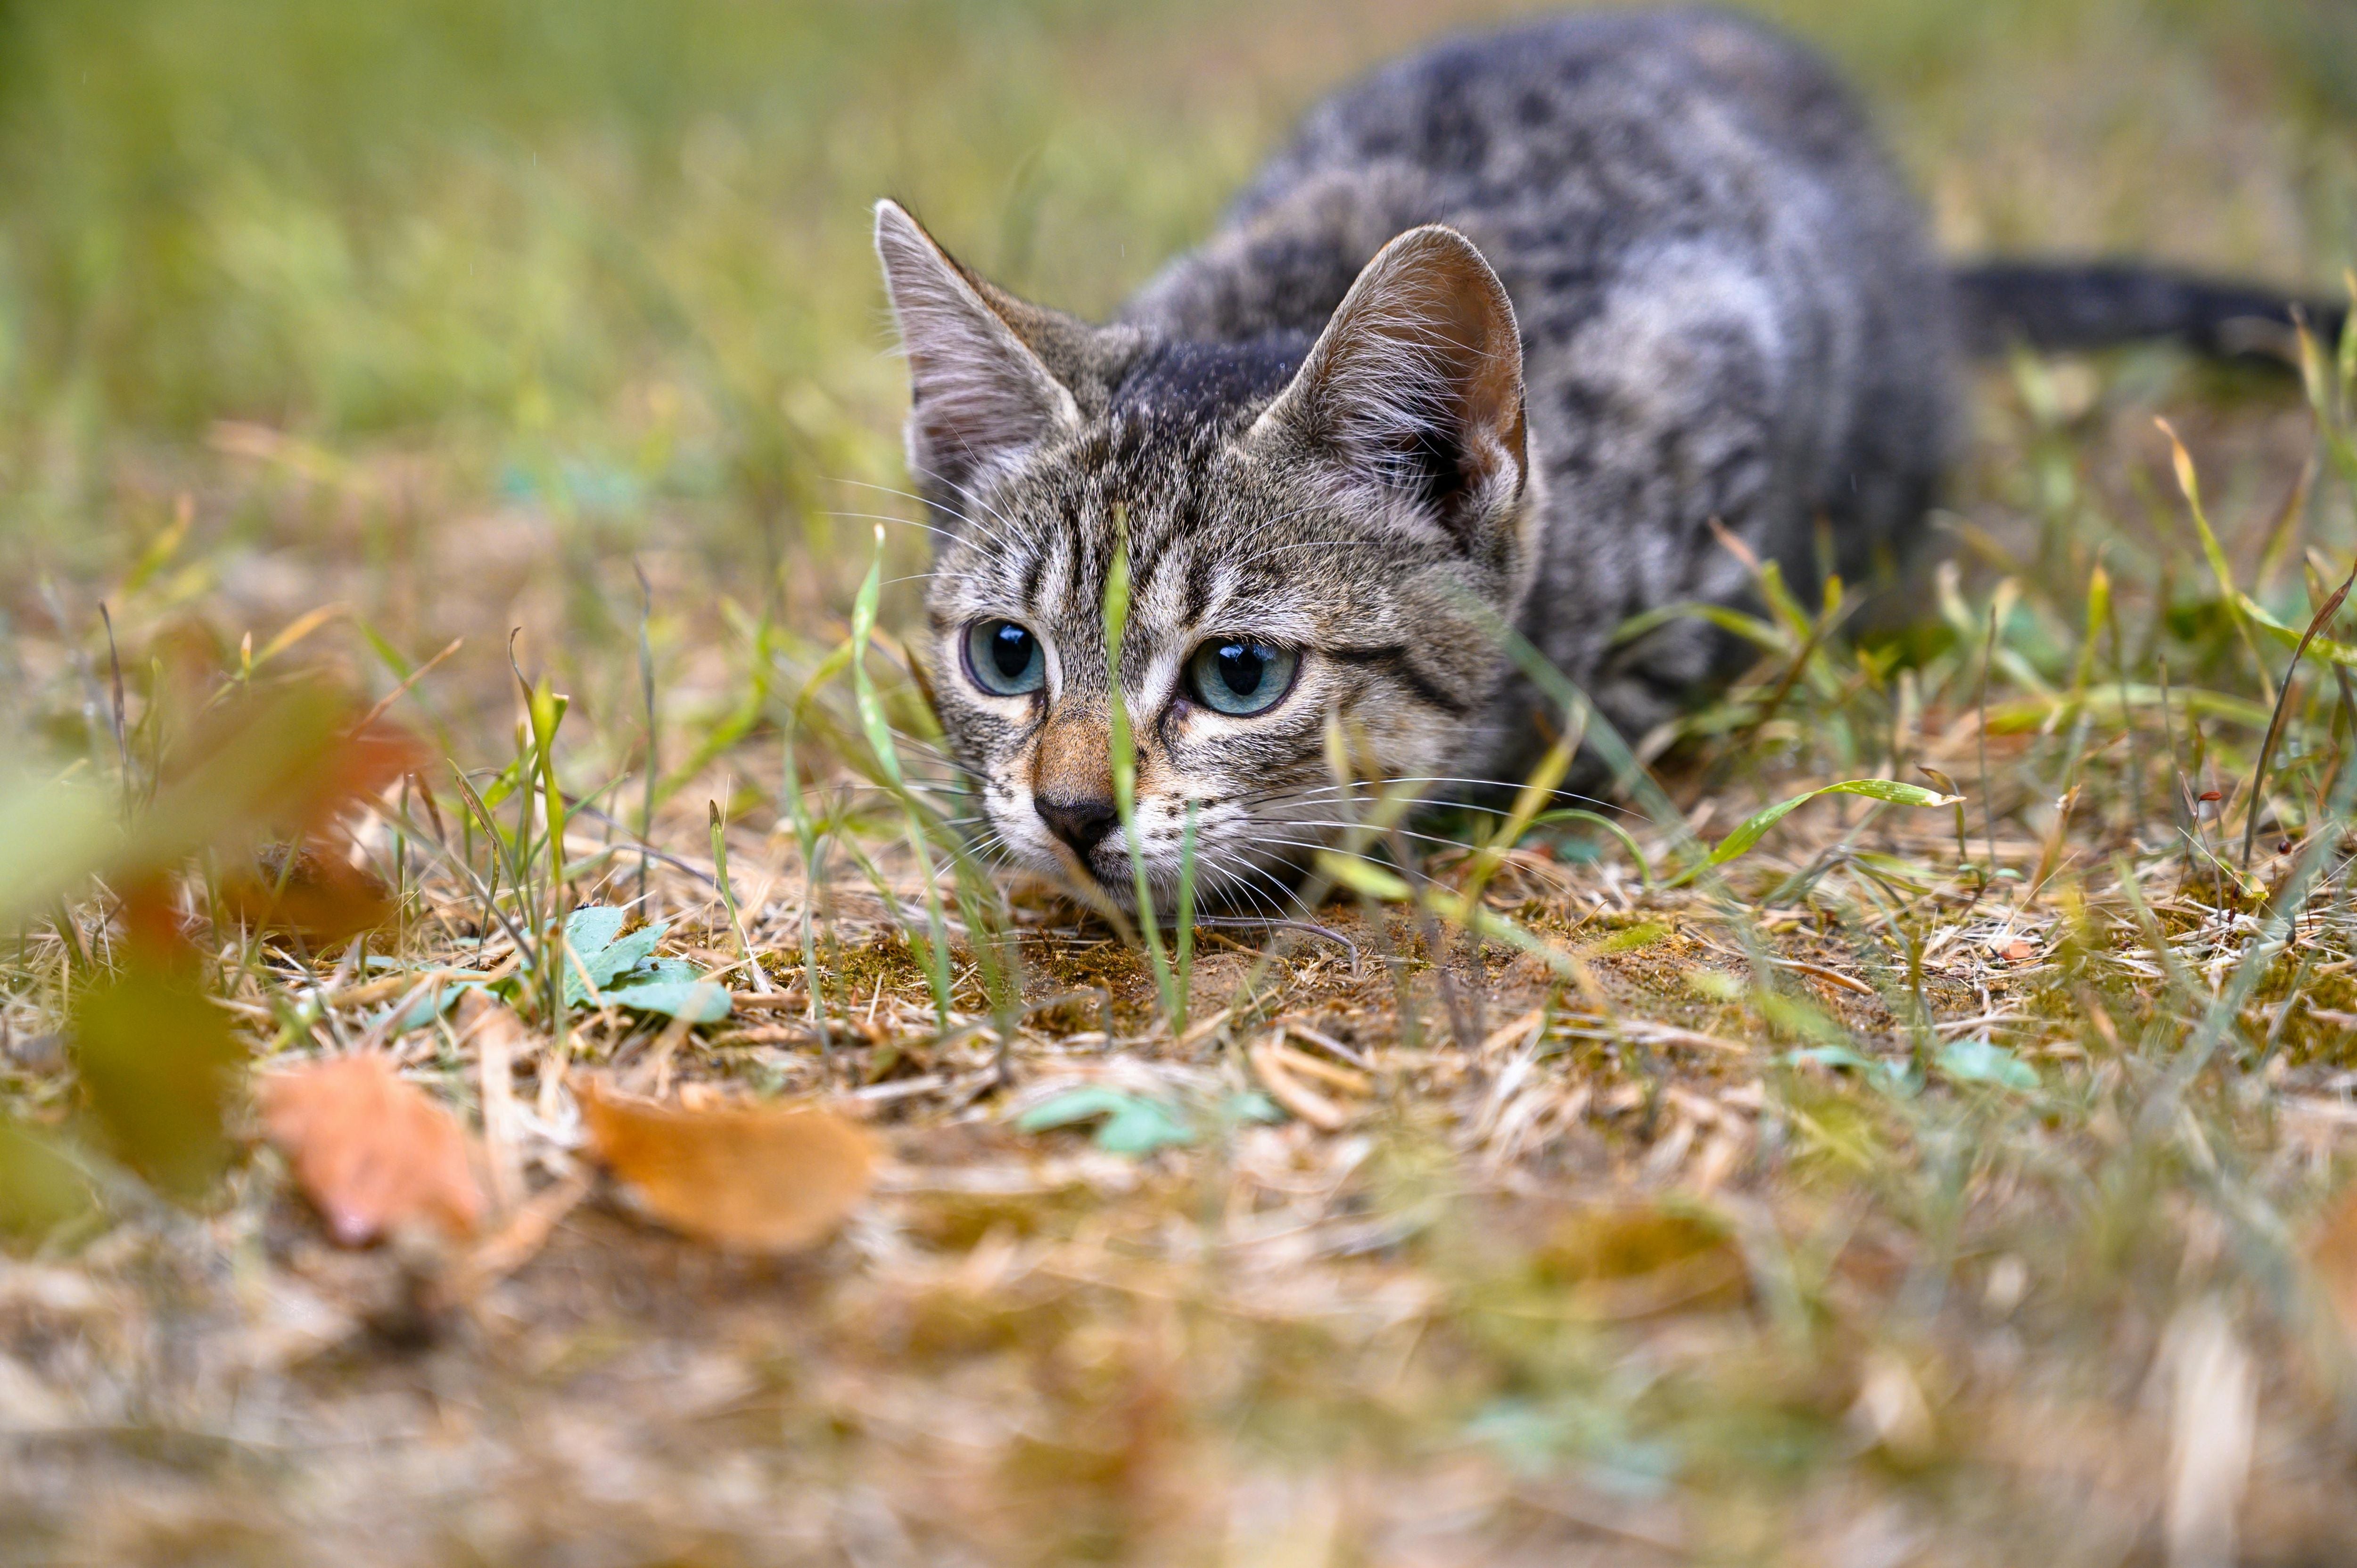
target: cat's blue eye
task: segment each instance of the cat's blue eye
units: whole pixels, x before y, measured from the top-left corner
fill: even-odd
[[[983,690],[997,696],[1018,696],[1040,691],[1046,681],[1046,660],[1041,643],[1029,630],[1007,619],[993,619],[976,622],[968,628],[965,640],[966,665],[972,678]]]
[[[1201,645],[1189,659],[1186,676],[1191,697],[1204,706],[1231,716],[1250,716],[1270,710],[1290,690],[1299,658],[1294,651],[1242,639],[1219,639]]]

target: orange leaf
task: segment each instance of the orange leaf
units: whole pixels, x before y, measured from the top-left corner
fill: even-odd
[[[2034,944],[2026,939],[2017,937],[2006,944],[2000,950],[2000,956],[2009,961],[2019,962],[2029,960],[2036,956],[2037,950]]]
[[[474,1230],[483,1205],[459,1125],[449,1112],[394,1074],[385,1056],[366,1054],[316,1063],[263,1079],[256,1089],[267,1137],[288,1156],[298,1185],[326,1219],[335,1239],[345,1245],[361,1245],[389,1230],[417,1221],[431,1221],[455,1236]]]
[[[395,912],[391,892],[375,873],[354,865],[323,847],[272,845],[257,855],[253,867],[224,877],[221,890],[225,909],[234,919],[259,931],[294,933],[317,945],[331,945],[387,923]]]
[[[725,1104],[692,1111],[622,1100],[591,1083],[584,1086],[582,1107],[592,1146],[603,1163],[635,1190],[651,1215],[680,1231],[719,1246],[779,1253],[811,1246],[830,1234],[864,1197],[871,1184],[874,1152],[866,1133],[831,1113],[767,1105]]]

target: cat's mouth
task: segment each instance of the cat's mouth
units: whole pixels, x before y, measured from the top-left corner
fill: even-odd
[[[1191,878],[1186,877],[1182,866],[1148,854],[1144,889],[1159,915],[1174,918],[1179,906],[1181,881],[1191,881],[1194,908],[1206,914],[1268,915],[1292,912],[1308,852],[1238,848],[1208,842],[1195,854]],[[1117,832],[1084,854],[1059,843],[1039,866],[1086,905],[1112,905],[1125,916],[1135,916],[1140,905],[1140,880],[1129,849]]]

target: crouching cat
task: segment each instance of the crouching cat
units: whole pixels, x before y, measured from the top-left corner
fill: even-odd
[[[1344,821],[1327,741],[1336,716],[1381,777],[1437,793],[1513,779],[1544,744],[1546,705],[1501,649],[1500,622],[1516,628],[1628,735],[1663,717],[1729,666],[1719,633],[1691,618],[1616,644],[1629,617],[1675,601],[1743,598],[1749,571],[1719,532],[1809,582],[1821,526],[1846,581],[1884,576],[1915,547],[1959,435],[1961,354],[2015,337],[2062,346],[2163,334],[2222,351],[2239,329],[2287,330],[2281,299],[2132,269],[1999,266],[1952,273],[1929,250],[1920,215],[1847,90],[1810,50],[1758,25],[1710,11],[1580,16],[1444,45],[1384,70],[1318,108],[1202,248],[1176,261],[1102,327],[1017,299],[960,265],[896,204],[878,204],[875,235],[913,382],[907,454],[942,543],[920,644],[942,722],[996,837],[1018,862],[1132,901],[1130,847],[1117,826],[1110,763],[1105,582],[1118,549],[1133,579],[1119,678],[1135,743],[1137,845],[1157,888],[1175,886],[1190,813],[1202,886],[1245,899],[1281,882]]]

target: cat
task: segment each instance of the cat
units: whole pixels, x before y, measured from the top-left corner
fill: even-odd
[[[1890,579],[1914,555],[1960,437],[1962,358],[2014,339],[2073,346],[2159,335],[2220,352],[2289,323],[2283,298],[2134,268],[2001,264],[1952,273],[1851,91],[1812,50],[1757,23],[1707,9],[1575,16],[1444,43],[1382,70],[1314,110],[1203,247],[1174,261],[1103,326],[1019,300],[954,261],[899,205],[879,202],[874,235],[911,379],[908,463],[941,538],[919,655],[952,752],[978,791],[986,832],[1014,861],[1135,908],[1134,852],[1159,903],[1176,884],[1190,832],[1200,886],[1241,904],[1276,900],[1376,779],[1438,796],[1516,779],[1564,722],[1503,653],[1500,624],[1514,628],[1627,735],[1671,714],[1732,669],[1726,634],[1690,616],[1616,642],[1630,617],[1683,601],[1740,602],[1754,585],[1745,554],[1813,583],[1821,532],[1844,580]],[[1136,763],[1134,845],[1117,820],[1104,591],[1117,553],[1131,576],[1119,675]]]

